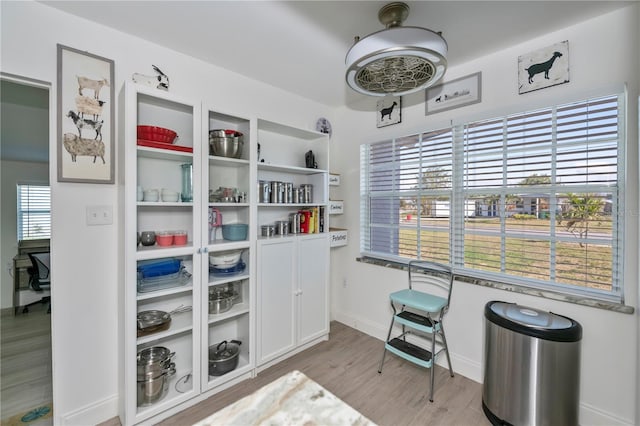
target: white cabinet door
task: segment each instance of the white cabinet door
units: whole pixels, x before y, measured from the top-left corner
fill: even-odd
[[[297,267],[297,248],[295,239],[280,239],[282,240],[263,241],[258,243],[258,285],[258,317],[257,332],[259,344],[258,357],[259,363],[265,362],[293,349],[295,342],[294,326],[295,286]]]
[[[329,239],[326,233],[311,237],[302,237],[298,242],[298,257],[299,261],[298,280],[298,344],[302,344],[328,333],[329,322],[328,317],[329,244]]]

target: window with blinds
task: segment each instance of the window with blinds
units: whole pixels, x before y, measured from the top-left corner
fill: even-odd
[[[17,184],[17,220],[18,240],[50,238],[51,234],[51,212],[50,187],[43,185],[33,185]]]
[[[456,126],[450,128],[361,146],[361,250],[364,255],[400,260],[418,258],[454,265],[455,271],[466,275],[529,286],[559,288],[573,292],[620,297],[622,272],[623,198],[619,196],[623,184],[624,148],[624,128],[623,95],[595,99]]]

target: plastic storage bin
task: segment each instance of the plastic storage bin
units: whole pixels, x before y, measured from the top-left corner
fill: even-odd
[[[580,324],[567,317],[511,303],[492,301],[485,305],[485,363],[483,391],[483,410],[492,424],[535,425],[578,425],[580,358],[582,328]]]

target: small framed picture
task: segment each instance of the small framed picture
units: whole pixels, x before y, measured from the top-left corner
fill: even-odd
[[[465,106],[481,102],[481,71],[473,74],[440,84],[426,89],[425,110],[425,115],[428,115]]]
[[[521,94],[569,82],[569,62],[568,41],[564,41],[550,46],[518,57],[518,74],[519,94]]]
[[[57,49],[57,135],[58,182],[100,183],[112,184],[115,180],[114,172],[115,168],[115,123],[114,64],[112,60],[58,44]]]
[[[386,96],[378,100],[376,113],[377,115],[377,126],[378,128],[394,124],[397,124],[401,122],[401,96]]]

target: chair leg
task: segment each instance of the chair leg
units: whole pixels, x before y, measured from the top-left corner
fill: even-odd
[[[452,377],[454,377],[454,373],[453,372],[448,349],[448,345],[446,339],[444,329],[442,323],[440,323],[440,330],[443,343],[448,364],[451,378]]]
[[[391,322],[386,340],[385,341],[385,346],[383,350],[383,354],[382,357],[378,371],[378,373],[381,373],[382,371],[383,364],[385,359],[386,351],[386,343],[389,342],[394,323],[395,313],[395,308],[394,310],[394,316],[392,316]],[[392,306],[393,308],[393,303]]]
[[[433,333],[431,337],[431,362],[432,364],[430,370],[430,399],[429,397],[430,402],[433,402],[434,389],[435,373],[435,344],[436,336],[435,323],[432,323],[434,327],[433,328]]]

